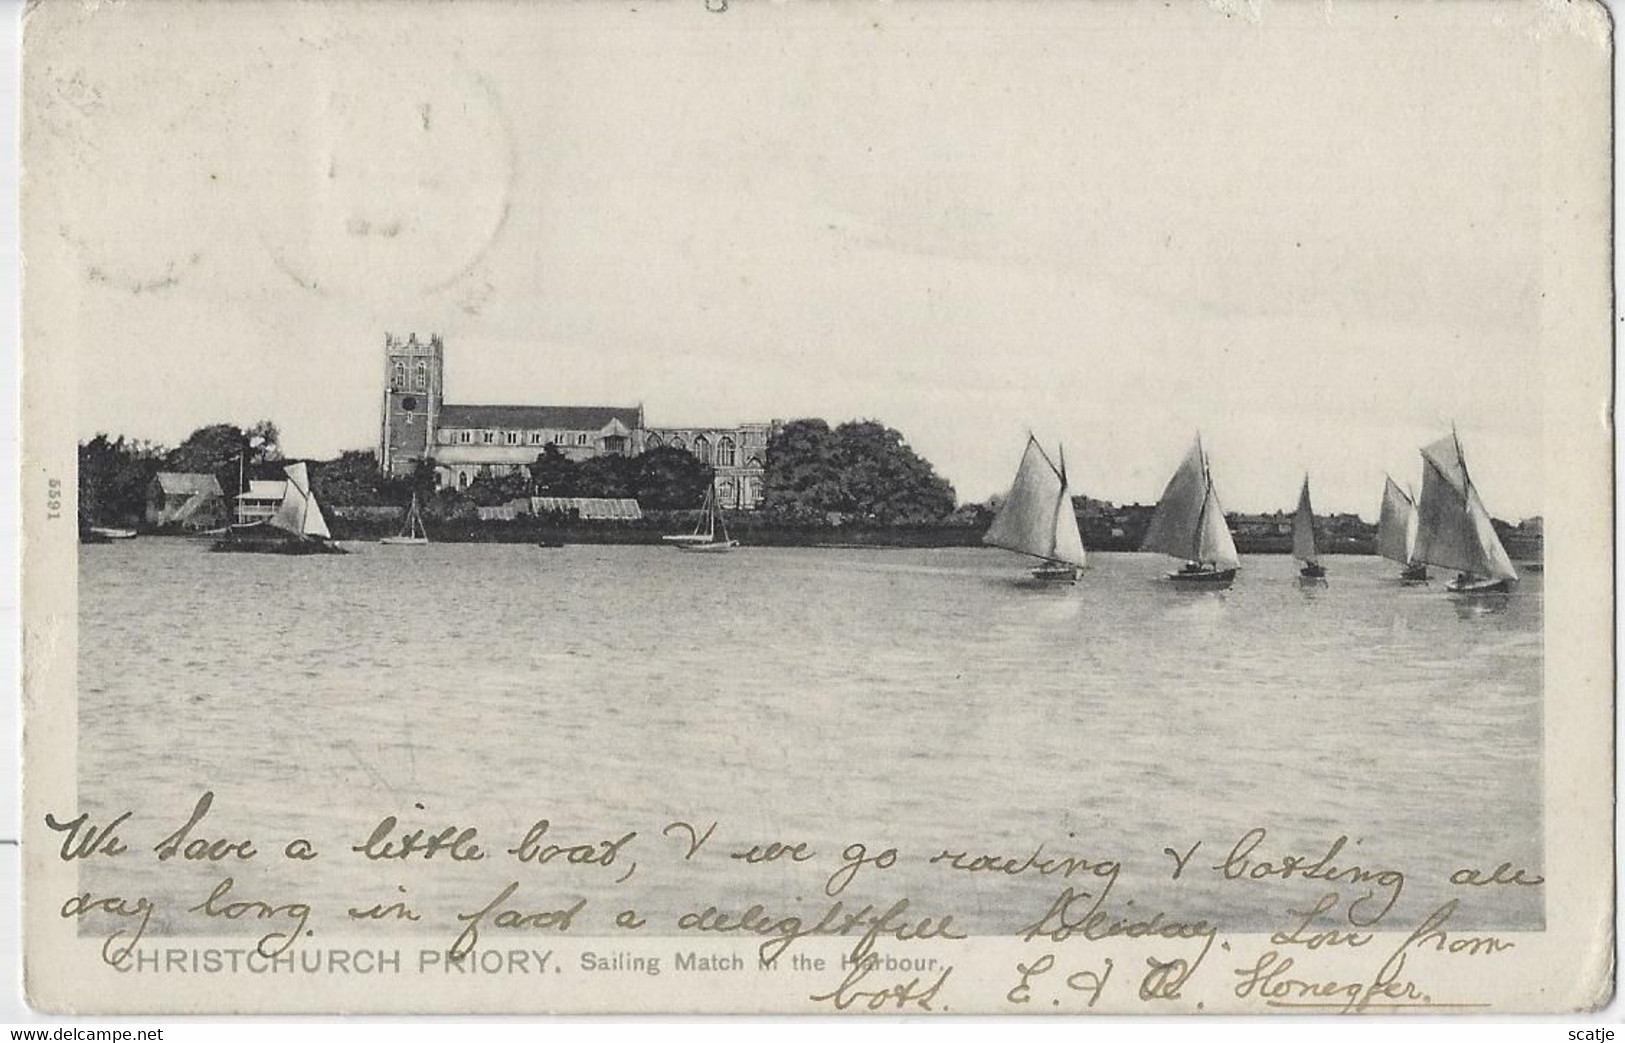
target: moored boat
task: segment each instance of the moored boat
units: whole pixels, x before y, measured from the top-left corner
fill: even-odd
[[[1216,492],[1208,459],[1199,436],[1169,482],[1158,502],[1141,547],[1145,551],[1160,552],[1186,561],[1181,569],[1167,574],[1168,579],[1178,585],[1227,587],[1233,580],[1239,568],[1239,557]]]
[[[382,545],[399,546],[421,546],[429,543],[420,513],[418,496],[415,491],[408,510],[401,533],[392,537],[385,537],[379,541]]]
[[[740,543],[730,537],[716,499],[714,487],[707,490],[702,515],[693,533],[662,537],[665,541],[674,545],[679,551],[715,554],[728,552],[738,547]]]
[[[133,539],[138,535],[137,530],[130,528],[123,528],[100,526],[91,526],[88,531],[93,535],[107,541]]]
[[[1013,484],[983,539],[984,543],[1040,559],[1040,564],[1030,569],[1032,579],[1044,583],[1075,583],[1087,563],[1065,470],[1064,450],[1060,451],[1059,466],[1052,462],[1034,437],[1030,434]]]
[[[1457,571],[1459,575],[1446,586],[1451,593],[1472,595],[1507,592],[1519,577],[1496,533],[1491,518],[1471,478],[1459,438],[1453,428],[1451,434],[1421,449],[1424,467],[1422,493],[1418,506],[1418,532],[1414,557],[1417,562]]]

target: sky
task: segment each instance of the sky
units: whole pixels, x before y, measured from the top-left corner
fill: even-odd
[[[79,365],[76,427],[174,443],[205,422],[276,420],[290,455],[323,456],[376,444],[385,332],[445,336],[448,399],[468,403],[643,404],[654,427],[812,416],[879,419],[898,429],[970,501],[1003,492],[1029,433],[1065,449],[1075,491],[1122,502],[1152,502],[1200,429],[1228,510],[1290,509],[1308,471],[1318,510],[1376,514],[1385,475],[1420,484],[1418,447],[1457,426],[1483,498],[1498,517],[1542,513],[1542,218],[1537,52],[1522,9],[1495,5],[739,4],[713,15],[702,4],[456,5],[176,5],[63,5],[29,22],[24,125],[32,260],[71,267]]]

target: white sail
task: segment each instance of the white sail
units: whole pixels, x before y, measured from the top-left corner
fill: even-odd
[[[1142,544],[1142,550],[1159,552],[1187,560],[1210,563],[1224,569],[1238,567],[1239,559],[1210,475],[1199,437],[1168,483],[1159,501]]]
[[[1034,438],[1030,436],[1014,482],[982,542],[1044,559],[1080,566],[1087,562],[1064,471],[1055,467]]]
[[[1470,479],[1457,437],[1453,434],[1421,449],[1424,472],[1414,561],[1493,579],[1517,579],[1517,574],[1495,532],[1488,513]]]
[[[1411,497],[1390,478],[1386,480],[1377,533],[1377,554],[1405,566],[1412,565],[1418,528],[1418,518],[1416,506]]]
[[[1318,562],[1318,555],[1313,528],[1313,514],[1311,505],[1308,478],[1306,474],[1301,490],[1299,501],[1293,518],[1292,533],[1292,556],[1306,563],[1313,564]]]
[[[1239,556],[1213,484],[1209,476],[1197,556],[1194,560],[1211,564],[1222,570],[1240,567]]]
[[[331,535],[323,515],[310,487],[305,463],[301,462],[284,467],[288,480],[285,486],[284,497],[275,514],[270,520],[270,524],[293,533],[330,539]]]

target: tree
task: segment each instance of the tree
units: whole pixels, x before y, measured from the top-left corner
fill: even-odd
[[[637,464],[633,459],[617,455],[604,455],[589,458],[578,465],[578,495],[584,497],[607,498],[629,498],[635,495],[634,485]]]
[[[466,494],[477,506],[487,507],[505,504],[512,500],[532,496],[533,484],[529,475],[522,471],[517,474],[482,474],[471,483]]]
[[[791,421],[778,430],[770,441],[765,459],[762,507],[785,512],[826,512],[835,509],[834,463],[834,435],[823,419],[810,418]]]
[[[243,476],[248,473],[264,473],[266,465],[283,459],[277,426],[269,420],[261,420],[247,431],[229,423],[210,424],[195,430],[164,459],[165,469],[185,473],[207,473],[216,475],[229,500],[239,489]]]
[[[391,498],[385,495],[376,455],[370,450],[350,450],[342,452],[336,460],[314,462],[309,465],[310,479],[318,502],[333,506],[368,506],[379,505]]]
[[[882,524],[915,524],[941,521],[953,512],[956,499],[951,485],[937,474],[929,463],[912,451],[899,432],[873,420],[843,423],[835,432],[834,463],[839,473],[839,509],[844,515]]]
[[[283,457],[280,434],[276,424],[267,418],[254,423],[245,433],[250,447],[250,461],[256,463],[281,461]]]
[[[953,513],[956,501],[951,485],[909,447],[899,432],[873,420],[847,422],[832,431],[823,420],[805,419],[786,424],[769,444],[764,480],[764,507],[792,515],[837,514],[841,519],[884,525],[941,522]]]
[[[144,514],[148,488],[162,465],[163,449],[126,441],[122,436],[111,442],[106,434],[98,433],[93,439],[78,446],[78,515],[81,526],[106,523],[132,524],[139,521]]]
[[[632,483],[636,497],[643,508],[680,510],[699,508],[713,480],[712,468],[687,451],[666,446],[645,451],[637,460]]]
[[[569,459],[554,445],[549,444],[530,466],[530,473],[537,495],[557,497],[578,496],[579,481],[578,466]]]

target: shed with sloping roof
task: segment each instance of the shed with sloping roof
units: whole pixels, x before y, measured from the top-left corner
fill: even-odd
[[[206,473],[166,472],[156,473],[149,486],[146,515],[147,524],[157,527],[177,526],[189,530],[211,529],[226,524],[228,511],[221,487],[215,475]]]

